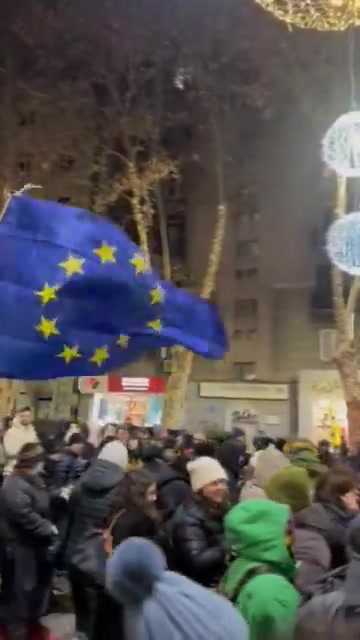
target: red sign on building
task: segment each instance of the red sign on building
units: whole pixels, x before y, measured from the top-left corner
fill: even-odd
[[[151,393],[155,394],[164,393],[165,387],[165,380],[161,378],[131,377],[109,376],[108,379],[108,392],[132,392]]]
[[[103,393],[139,393],[162,394],[165,390],[165,380],[161,378],[135,377],[130,377],[111,375],[110,376],[88,377],[83,377],[79,378],[79,391],[84,394]]]

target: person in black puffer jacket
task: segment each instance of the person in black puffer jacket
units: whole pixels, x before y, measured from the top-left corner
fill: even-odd
[[[1,516],[6,524],[6,546],[8,553],[6,566],[2,576],[1,601],[8,637],[31,640],[38,637],[47,638],[48,632],[40,625],[40,619],[46,612],[48,603],[56,549],[57,531],[50,519],[50,503],[48,494],[40,475],[43,464],[44,452],[40,444],[24,444],[19,453],[12,473],[6,480],[1,491]]]
[[[164,521],[171,519],[177,509],[191,494],[191,489],[187,478],[183,476],[179,473],[162,459],[162,451],[160,447],[155,445],[145,445],[142,454],[143,467],[155,478],[157,490],[158,502],[158,507],[162,515]]]
[[[217,460],[206,457],[201,457],[188,464],[188,468],[193,492],[191,496],[177,511],[171,523],[171,541],[173,550],[172,569],[207,587],[212,587],[216,585],[223,574],[225,569],[226,554],[223,545],[223,519],[229,507],[227,499],[228,492],[227,475]]]
[[[76,620],[76,628],[77,634],[84,634],[88,639],[92,637],[94,623],[96,611],[97,593],[94,587],[88,583],[88,579],[76,566],[77,549],[81,554],[81,547],[84,538],[89,532],[104,528],[112,510],[118,484],[124,476],[128,463],[128,453],[123,444],[118,441],[113,441],[105,445],[101,450],[97,458],[75,487],[70,499],[69,508],[70,516],[70,528],[66,551],[66,559],[70,567],[69,574]]]

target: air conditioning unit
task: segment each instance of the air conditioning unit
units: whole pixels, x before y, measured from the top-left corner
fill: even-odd
[[[336,354],[337,344],[337,333],[335,329],[324,329],[319,331],[319,354],[321,362],[331,362]]]

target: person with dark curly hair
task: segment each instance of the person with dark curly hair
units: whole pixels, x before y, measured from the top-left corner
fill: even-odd
[[[128,472],[118,485],[117,492],[114,500],[112,512],[108,521],[108,526],[111,533],[113,551],[125,540],[134,536],[154,540],[158,537],[161,521],[156,504],[157,496],[155,479],[146,469],[136,469]],[[123,624],[123,608],[110,597],[104,590],[98,593],[96,616],[92,640],[118,640]]]

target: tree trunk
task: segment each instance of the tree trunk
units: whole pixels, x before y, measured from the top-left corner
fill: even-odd
[[[353,452],[357,451],[360,445],[360,399],[354,399],[346,402],[347,408],[348,432],[348,437],[351,448]]]
[[[162,426],[167,429],[172,430],[178,430],[183,424],[183,418],[187,387],[191,374],[194,356],[193,353],[181,347],[176,347],[172,349],[172,361],[173,371],[169,376],[166,387],[162,417]],[[214,289],[216,277],[220,262],[226,227],[227,216],[228,210],[226,205],[223,201],[218,207],[216,224],[211,248],[201,293],[201,297],[208,299]]]
[[[344,288],[344,280],[342,272],[333,264],[332,269],[332,289],[337,338],[337,352],[334,360],[341,380],[347,408],[348,426],[348,439],[352,449],[356,449],[360,442],[360,387],[358,365],[358,360],[354,344],[353,327],[353,315],[356,309],[356,305],[359,292],[359,280],[355,278],[352,284],[347,302],[345,301]],[[339,177],[337,181],[337,195],[335,217],[340,218],[346,215],[347,200],[346,185],[346,179]]]
[[[133,160],[129,165],[128,171],[131,190],[132,191],[130,200],[133,217],[135,222],[139,238],[140,247],[144,257],[146,269],[150,270],[151,266],[150,249],[149,244],[148,231],[142,205],[142,197],[140,187],[140,179],[138,175],[137,168]]]
[[[192,368],[194,355],[192,352],[180,347],[174,347],[171,351],[171,359],[173,370],[169,376],[167,381],[164,399],[164,403],[162,415],[162,426],[169,430],[176,430],[182,427],[184,420],[184,412],[186,397],[187,386],[190,376]]]
[[[13,380],[4,379],[0,379],[0,417],[1,419],[12,414],[14,410],[18,386],[17,382]]]

